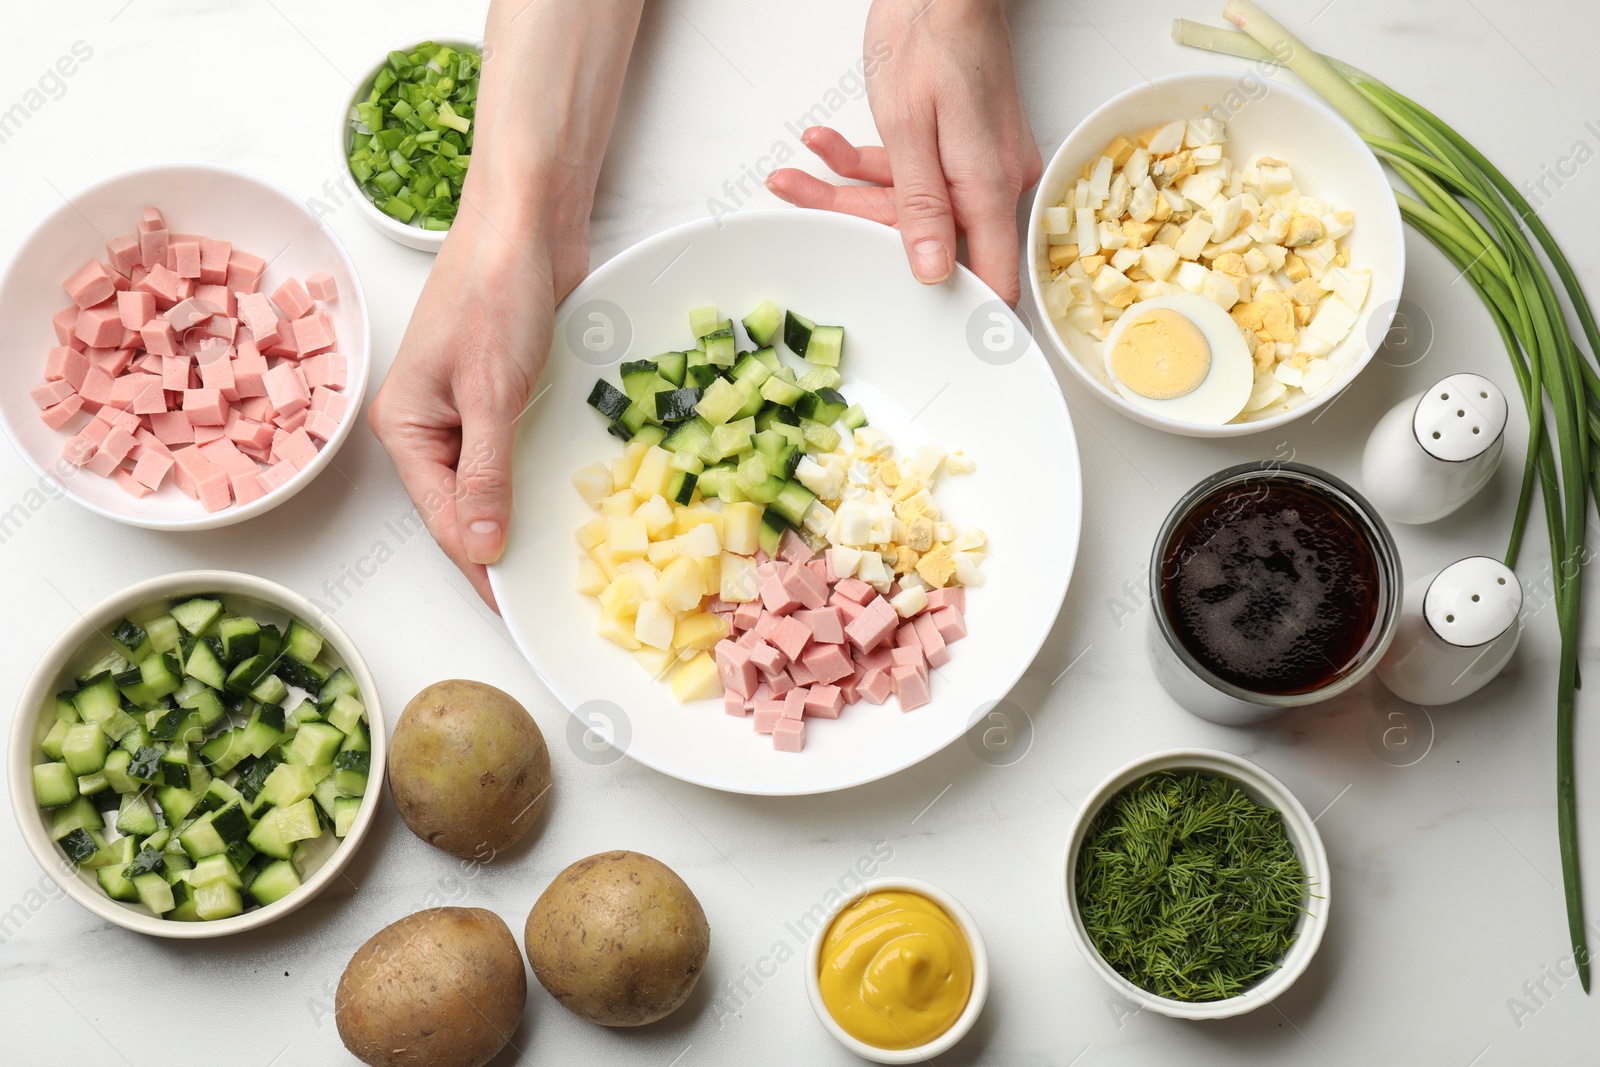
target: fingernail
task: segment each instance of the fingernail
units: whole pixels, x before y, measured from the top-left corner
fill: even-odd
[[[945,248],[941,242],[933,239],[924,239],[913,245],[913,270],[918,280],[928,284],[944,280],[950,272],[949,259]]]
[[[770,175],[764,182],[767,189],[774,195],[785,202],[789,203],[793,203],[790,197],[774,183]]]
[[[463,538],[466,555],[471,563],[485,565],[493,563],[500,557],[502,549],[501,527],[497,522],[490,520],[476,520],[469,525]]]

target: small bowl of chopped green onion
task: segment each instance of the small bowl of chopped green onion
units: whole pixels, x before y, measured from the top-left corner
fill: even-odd
[[[361,195],[355,198],[364,217],[384,234],[409,248],[437,252],[455,219],[472,150],[474,121],[482,61],[481,40],[440,37],[409,43],[390,51],[360,80],[341,113],[338,135],[339,164],[348,170]]]
[[[1181,749],[1155,753],[1128,764],[1100,783],[1081,807],[1069,836],[1064,865],[1065,908],[1072,936],[1091,967],[1127,1000],[1165,1015],[1186,1019],[1221,1019],[1251,1011],[1280,995],[1304,972],[1322,939],[1328,920],[1329,867],[1314,820],[1282,782],[1250,761],[1218,750]]]
[[[348,634],[308,598],[264,579],[233,571],[178,572],[135,583],[83,613],[39,656],[14,714],[7,765],[13,811],[30,852],[67,895],[103,920],[146,935],[186,939],[215,937],[257,928],[295,911],[339,878],[374,821],[384,780],[387,738],[376,682]]]

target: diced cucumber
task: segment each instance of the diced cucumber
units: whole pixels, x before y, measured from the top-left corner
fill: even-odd
[[[794,405],[796,413],[803,419],[808,419],[830,425],[842,416],[848,407],[848,403],[844,397],[833,388],[824,386],[815,392],[804,394]]]
[[[797,481],[791,480],[785,483],[783,489],[772,503],[771,509],[779,514],[791,525],[797,527],[802,525],[807,511],[815,500],[815,494]]]
[[[358,687],[353,677],[345,668],[341,667],[334,671],[317,694],[317,703],[324,703],[332,700],[342,694],[346,693],[359,697]]]
[[[240,774],[235,783],[237,789],[245,800],[251,802],[256,801],[263,786],[275,767],[282,761],[270,753],[260,758],[253,760]]]
[[[289,692],[287,683],[277,674],[269,674],[260,680],[249,692],[249,696],[254,700],[264,704],[279,704],[288,697]]]
[[[861,404],[857,403],[850,406],[838,420],[846,427],[852,431],[863,427],[869,424]]]
[[[111,899],[121,901],[133,901],[139,899],[132,882],[122,873],[128,862],[119,864],[114,861],[97,869],[96,876],[101,887]],[[128,860],[132,859],[131,850],[135,843],[133,838],[125,837],[112,844],[113,849],[120,846],[129,852]]]
[[[119,794],[137,793],[142,786],[126,774],[133,757],[126,749],[119,748],[108,754],[105,764],[101,772],[105,777],[109,786]]]
[[[641,426],[630,440],[634,442],[641,442],[647,445],[660,443],[664,438],[667,432],[664,427],[654,424]]]
[[[143,795],[129,794],[122,799],[115,825],[118,832],[130,836],[147,837],[160,827],[154,811]]]
[[[201,797],[196,809],[203,813],[220,809],[239,798],[239,792],[222,778],[214,778]]]
[[[169,614],[164,613],[145,621],[144,625],[149,639],[152,652],[170,652],[177,648],[181,629],[175,619]]]
[[[766,380],[762,385],[760,391],[763,398],[775,404],[782,406],[791,406],[807,395],[805,390],[775,375]]]
[[[284,635],[281,650],[282,654],[301,663],[308,664],[315,663],[324,645],[324,639],[321,634],[300,620],[292,619]]]
[[[52,840],[59,841],[74,829],[85,828],[98,833],[104,829],[105,822],[98,810],[88,798],[78,796],[64,806],[55,808],[52,815],[50,834]]]
[[[88,685],[98,679],[101,674],[118,674],[128,669],[129,661],[119,652],[113,649],[108,651],[76,677],[76,681],[80,687]]]
[[[836,367],[840,364],[844,339],[843,327],[818,325],[812,329],[803,355],[808,361],[823,367]]]
[[[797,356],[804,356],[812,334],[816,326],[814,321],[789,310],[785,316],[783,337],[785,345]]]
[[[360,807],[360,798],[342,796],[335,799],[334,826],[335,835],[340,838],[347,836],[353,826]]]
[[[84,775],[99,771],[104,765],[110,746],[103,730],[97,723],[81,723],[68,728],[61,746],[61,756],[74,775]]]
[[[62,756],[62,744],[69,729],[73,724],[67,721],[57,720],[40,744],[41,750],[53,760],[60,760]]]
[[[184,672],[215,690],[222,690],[226,684],[229,673],[227,668],[219,658],[210,643],[205,641],[195,641],[184,663]],[[253,631],[250,635],[250,644],[259,647],[259,631]]]
[[[142,628],[128,619],[123,619],[112,631],[110,638],[130,660],[136,661],[150,654],[151,646],[147,632]]]
[[[227,712],[219,694],[214,689],[202,684],[199,691],[179,699],[179,706],[194,713],[195,719],[203,730],[209,731],[223,721]]]
[[[225,689],[234,694],[246,694],[264,679],[270,675],[274,664],[273,658],[266,653],[259,653],[242,661],[226,674]]]
[[[198,888],[220,882],[239,889],[242,883],[239,873],[229,858],[224,854],[215,854],[197,860],[194,866],[185,875],[185,880],[193,887]]]
[[[139,901],[158,917],[174,910],[175,904],[172,888],[161,874],[147,873],[133,877],[131,881]]]
[[[108,719],[121,708],[121,697],[111,673],[107,671],[95,676],[91,681],[84,683],[73,696],[73,704],[83,721],[97,723]]]
[[[335,760],[335,771],[334,776],[339,795],[359,797],[365,794],[370,770],[370,753],[351,751],[339,753]]]
[[[190,824],[178,833],[178,840],[185,853],[195,860],[225,852],[227,845],[213,825],[214,813],[208,813]]]
[[[238,889],[234,886],[223,881],[218,881],[192,888],[192,896],[198,916],[201,920],[208,921],[230,917],[243,913],[243,904]]]
[[[279,859],[263,867],[249,885],[249,893],[258,902],[264,906],[274,903],[300,887],[302,883],[299,874],[292,863],[287,859]]]
[[[187,790],[191,788],[190,759],[190,749],[186,743],[181,742],[171,745],[161,758],[160,765],[162,781],[165,785]]]
[[[679,471],[670,477],[666,497],[669,502],[685,505],[691,504],[698,478],[696,474],[684,471]]]
[[[316,783],[308,766],[301,764],[283,763],[275,767],[263,785],[260,795],[265,802],[277,807],[287,807],[313,794]]]
[[[214,774],[226,774],[251,754],[244,737],[246,728],[242,727],[222,732],[205,742],[201,747],[201,755],[210,766]]]
[[[244,751],[255,757],[262,756],[285,735],[285,720],[282,707],[277,704],[262,704],[256,709],[241,735]]]
[[[104,847],[104,841],[97,832],[78,826],[59,839],[59,843],[70,860],[77,866],[88,866],[90,862]]]
[[[285,656],[278,660],[275,670],[279,677],[290,686],[298,687],[309,692],[316,692],[326,680],[329,672],[319,664],[307,663]]]
[[[650,419],[650,412],[641,403],[631,402],[621,417],[614,421],[609,429],[613,434],[625,441],[631,440],[634,436],[644,431]]]
[[[841,439],[839,433],[828,425],[803,418],[799,424],[811,451],[830,452],[837,448]]]
[[[736,340],[729,325],[713,333],[701,338],[710,364],[721,367],[730,367],[734,364],[737,355]]]
[[[246,616],[229,616],[220,620],[217,625],[217,635],[221,642],[223,658],[228,665],[236,664],[260,651],[261,628],[257,620]],[[213,688],[220,689],[222,684],[208,682]],[[189,670],[191,675],[196,672]]]
[[[69,766],[62,762],[51,762],[33,766],[33,782],[35,799],[41,808],[58,808],[71,803],[79,797],[76,778]]]
[[[158,852],[163,851],[170,842],[171,832],[171,826],[166,826],[151,835],[141,843],[142,847],[152,849]]]
[[[331,763],[341,747],[344,737],[343,733],[327,723],[308,723],[301,727],[285,750],[285,761],[307,765]]]
[[[139,748],[133,755],[126,769],[128,777],[138,782],[154,783],[160,774],[160,760],[164,750],[153,745],[146,745]]]
[[[784,320],[783,313],[774,302],[769,299],[763,301],[752,311],[741,320],[749,337],[759,347],[764,347],[770,344],[782,326]]]
[[[739,356],[732,370],[732,376],[735,381],[748,382],[758,388],[772,375],[772,370],[752,352]]]
[[[336,775],[330,774],[318,781],[313,791],[313,798],[319,807],[329,819],[333,818],[335,809],[334,802],[339,796]]]
[[[691,360],[686,373],[686,383],[703,389],[722,376],[722,369],[705,362],[705,354],[701,349],[688,353]],[[702,361],[697,364],[692,361],[696,356]]]
[[[814,392],[825,387],[836,389],[841,385],[842,379],[838,371],[833,368],[821,366],[815,366],[797,379],[797,383],[801,388]]]
[[[136,722],[118,741],[118,746],[131,754],[137,753],[139,749],[148,746],[151,740],[147,727],[140,723]]]
[[[161,856],[162,864],[161,874],[169,884],[175,884],[184,883],[184,873],[193,868],[194,862],[187,854],[180,850],[164,851]]]
[[[657,373],[662,377],[675,385],[684,386],[687,366],[687,357],[685,353],[680,351],[668,351],[656,356]]]
[[[102,770],[79,776],[75,779],[79,795],[94,797],[103,792],[108,788],[109,783]]]
[[[222,615],[223,605],[219,600],[207,598],[193,598],[171,608],[171,615],[180,626],[191,635],[199,636],[209,629]]]
[[[272,808],[263,815],[249,835],[249,843],[261,853],[279,859],[290,859],[295,842],[314,838],[321,832],[313,802],[309,797],[289,807]]]
[[[712,304],[691,309],[688,314],[691,334],[697,339],[701,338],[719,329],[722,321],[718,309]]]
[[[624,392],[616,388],[603,378],[597,380],[586,401],[610,421],[620,418],[631,402],[631,398]]]
[[[719,378],[708,386],[700,399],[696,410],[699,417],[712,427],[719,426],[729,422],[746,401],[744,393],[730,380]]]
[[[619,369],[619,375],[625,395],[633,402],[639,402],[650,382],[658,376],[656,363],[649,360],[623,362]]]
[[[760,547],[770,557],[776,558],[783,533],[789,527],[787,521],[771,507],[764,509],[758,539]]]
[[[695,414],[696,405],[701,395],[701,390],[693,386],[658,391],[653,394],[654,406],[654,418],[661,423],[675,423],[691,417]]]
[[[186,789],[172,786],[157,787],[154,795],[168,824],[174,826],[182,823],[195,808],[199,799],[198,795]]]
[[[210,815],[212,827],[225,845],[231,847],[245,841],[252,826],[252,821],[244,811],[242,800],[236,798],[225,804]]]

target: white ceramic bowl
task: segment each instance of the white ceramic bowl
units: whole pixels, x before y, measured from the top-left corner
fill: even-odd
[[[599,266],[557,309],[551,353],[533,405],[517,426],[514,509],[505,553],[488,573],[510,635],[553,693],[573,714],[568,735],[592,762],[628,756],[667,774],[715,789],[766,795],[798,795],[847,788],[897,772],[957,740],[1017,683],[1052,629],[1071,575],[1082,517],[1081,475],[1070,415],[1047,360],[1010,308],[963,266],[942,286],[925,286],[911,277],[895,230],[850,216],[783,207],[691,222],[650,237]],[[808,719],[803,753],[780,752],[743,717],[725,715],[720,699],[681,704],[625,650],[593,632],[600,609],[595,598],[576,592],[577,528],[595,516],[570,483],[573,471],[620,454],[621,446],[586,400],[598,376],[617,382],[617,360],[635,360],[688,343],[687,309],[714,302],[736,321],[765,298],[846,329],[841,391],[907,456],[928,441],[964,451],[978,466],[973,473],[939,477],[936,494],[942,511],[959,527],[978,526],[993,547],[982,566],[985,583],[967,593],[968,636],[952,647],[948,664],[933,670],[931,703],[902,714],[895,703],[852,705],[838,720]],[[616,740],[592,752],[593,734]]]
[[[861,1058],[884,1064],[906,1064],[928,1062],[950,1050],[970,1031],[984,1007],[990,979],[987,951],[980,930],[969,912],[949,893],[925,881],[906,878],[884,877],[868,881],[857,893],[834,906],[823,920],[807,952],[806,990],[812,1007],[823,1027],[848,1050]],[[871,892],[896,890],[919,894],[939,905],[956,923],[966,938],[972,955],[973,981],[970,996],[962,1013],[947,1031],[923,1045],[901,1050],[884,1049],[864,1043],[850,1035],[839,1025],[823,1001],[819,984],[820,956],[824,940],[835,918],[848,906]]]
[[[13,812],[29,851],[72,899],[104,920],[141,934],[182,939],[218,937],[264,926],[302,907],[334,880],[354,855],[373,822],[385,780],[387,733],[376,683],[348,634],[305,597],[268,580],[231,571],[198,570],[162,575],[131,585],[96,605],[58,637],[38,663],[22,691],[12,722],[7,768]],[[112,900],[100,888],[93,870],[75,868],[49,836],[46,817],[33,799],[31,767],[46,759],[38,747],[54,720],[50,699],[106,650],[96,636],[106,634],[127,614],[154,602],[207,592],[220,594],[231,609],[247,611],[280,623],[293,616],[312,625],[325,637],[324,656],[351,671],[367,710],[371,744],[369,786],[351,830],[342,841],[325,834],[310,845],[303,885],[275,903],[225,919],[203,922],[171,921],[156,917],[139,904]]]
[[[1314,822],[1294,795],[1277,778],[1248,760],[1219,750],[1177,749],[1158,752],[1131,762],[1104,780],[1085,800],[1071,828],[1064,859],[1064,906],[1072,937],[1092,969],[1126,1000],[1170,1017],[1195,1020],[1220,1019],[1243,1014],[1268,1003],[1290,987],[1310,963],[1321,941],[1328,923],[1330,876],[1326,854]],[[1286,831],[1311,886],[1295,940],[1278,969],[1252,988],[1237,996],[1210,1002],[1185,1002],[1155,995],[1130,982],[1105,961],[1089,938],[1082,921],[1077,900],[1076,873],[1079,850],[1096,814],[1119,792],[1153,772],[1196,770],[1235,779],[1252,799],[1281,813]]]
[[[1213,71],[1170,75],[1130,89],[1110,99],[1085,118],[1061,144],[1041,178],[1031,210],[1027,248],[1029,285],[1041,320],[1039,330],[1068,368],[1100,401],[1139,423],[1172,433],[1200,437],[1230,437],[1266,431],[1293,421],[1329,402],[1367,365],[1389,328],[1401,293],[1405,256],[1404,235],[1397,204],[1381,164],[1349,123],[1325,104],[1279,82],[1251,73]],[[1198,116],[1207,106],[1225,117],[1228,131],[1225,153],[1239,166],[1261,152],[1286,160],[1303,192],[1355,213],[1356,224],[1347,240],[1352,266],[1372,270],[1371,288],[1356,323],[1330,357],[1344,365],[1331,385],[1286,411],[1277,404],[1225,425],[1202,425],[1164,417],[1127,402],[1107,382],[1102,343],[1049,317],[1042,287],[1050,280],[1043,212],[1072,193],[1081,170],[1118,134],[1129,135],[1155,124]]]
[[[0,279],[0,318],[8,327],[0,337],[0,426],[27,462],[79,504],[98,514],[132,525],[158,530],[200,530],[225,526],[263,514],[295,495],[329,465],[360,419],[371,360],[369,321],[357,270],[336,236],[301,201],[275,183],[233,168],[205,163],[172,163],[128,170],[94,184],[54,209],[17,248]],[[82,471],[61,458],[65,442],[89,417],[80,413],[59,432],[43,423],[28,391],[44,382],[45,352],[57,344],[50,315],[69,303],[60,283],[92,257],[106,258],[106,239],[131,232],[146,204],[162,210],[172,231],[220,238],[270,261],[261,286],[268,293],[289,276],[302,279],[322,271],[334,276],[339,298],[328,305],[339,341],[335,349],[347,356],[349,408],[337,431],[309,465],[286,484],[248,504],[209,513],[169,482],[143,499],[130,496],[113,480]]]
[[[334,142],[338,172],[349,185],[351,195],[362,217],[381,233],[404,246],[436,254],[450,231],[425,230],[419,225],[402,222],[380,211],[359,187],[349,169],[349,153],[351,145],[353,108],[357,103],[364,102],[370,93],[377,74],[386,65],[390,51],[410,52],[420,45],[431,41],[464,50],[482,52],[482,39],[445,34],[412,39],[384,52],[364,73],[346,98],[337,116]]]

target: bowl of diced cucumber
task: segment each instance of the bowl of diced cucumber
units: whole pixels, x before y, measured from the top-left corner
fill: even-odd
[[[217,937],[263,925],[302,906],[339,874],[370,827],[384,775],[386,735],[375,682],[350,637],[309,599],[265,579],[229,571],[188,571],[145,580],[110,597],[81,617],[47,650],[22,693],[13,722],[9,766],[12,805],[24,838],[36,859],[72,898],[99,916],[136,932],[178,938]]]

